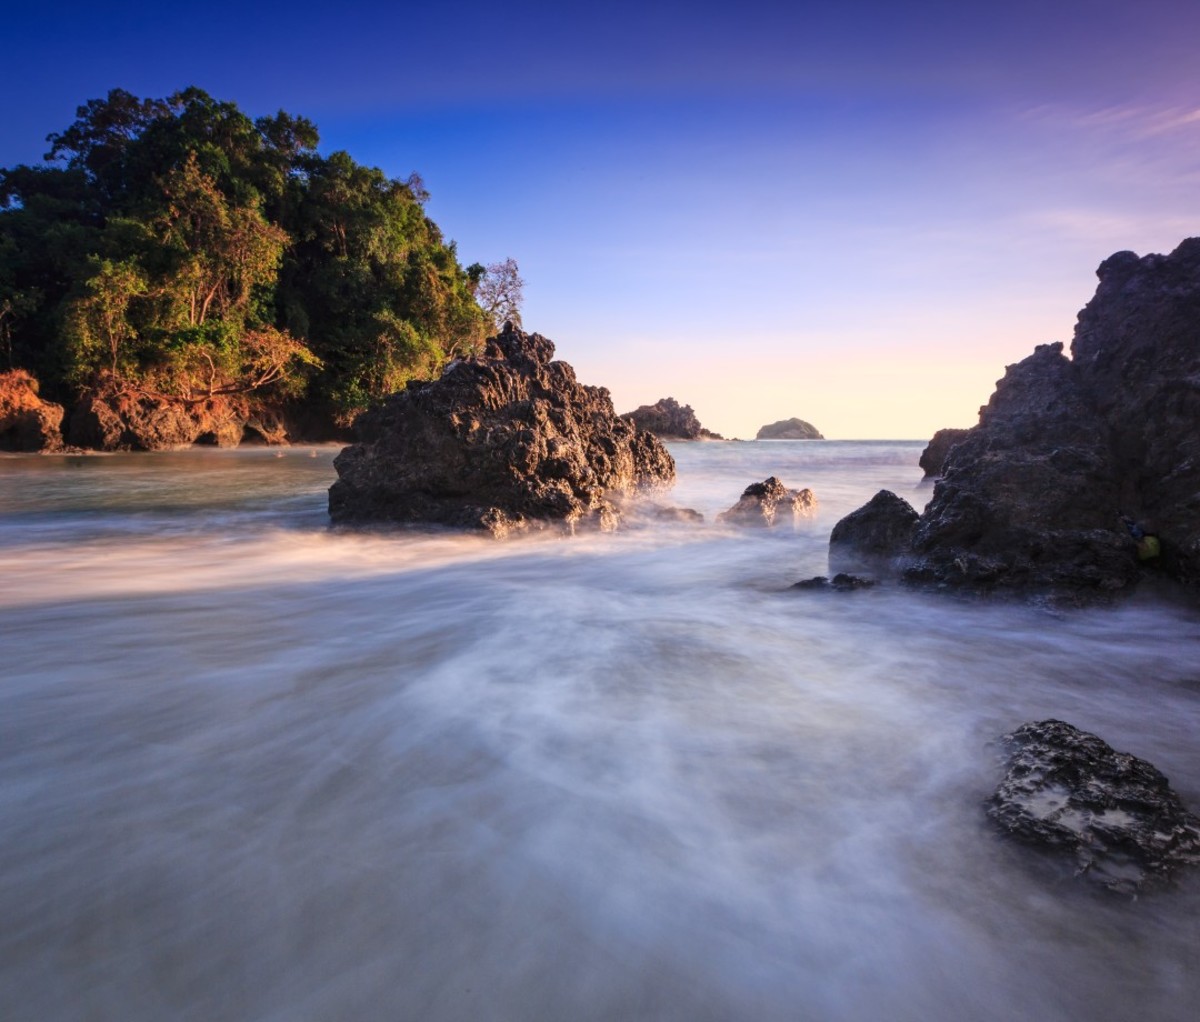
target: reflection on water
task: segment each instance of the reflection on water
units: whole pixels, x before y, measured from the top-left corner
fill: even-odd
[[[1056,613],[1033,607],[937,599],[884,589],[848,594],[787,592],[790,582],[822,571],[829,527],[883,485],[921,505],[916,444],[676,444],[681,477],[673,499],[706,513],[705,526],[661,525],[614,535],[499,543],[441,533],[358,534],[327,529],[323,504],[334,450],[203,452],[139,458],[0,459],[0,995],[7,1019],[863,1019],[1192,1019],[1200,992],[1200,883],[1134,903],[1090,895],[993,838],[978,805],[999,777],[988,740],[1026,720],[1060,716],[1156,763],[1193,807],[1200,807],[1200,634],[1195,613],[1142,597],[1115,610]],[[818,492],[819,517],[781,534],[744,534],[712,523],[747,484],[771,474]]]

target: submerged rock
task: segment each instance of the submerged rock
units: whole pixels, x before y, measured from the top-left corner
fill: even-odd
[[[13,370],[0,374],[0,450],[18,452],[55,452],[64,448],[61,427],[64,411],[61,405],[45,401],[39,396],[37,379],[24,370]]]
[[[791,440],[798,439],[809,440],[807,439],[820,440],[824,439],[823,435],[811,424],[798,418],[792,418],[761,426],[756,435],[756,439],[762,440],[771,439]]]
[[[1026,724],[1001,739],[1008,754],[1008,770],[986,807],[988,816],[1009,836],[1056,853],[1072,861],[1076,874],[1109,890],[1130,894],[1167,885],[1178,867],[1200,864],[1200,820],[1185,808],[1163,774],[1145,760],[1115,750],[1098,737],[1057,719]]]
[[[745,489],[737,504],[718,516],[718,520],[730,524],[749,526],[772,527],[784,521],[794,522],[796,518],[810,515],[815,511],[818,501],[811,489],[791,490],[773,475],[760,483],[753,483]]]
[[[703,439],[720,440],[724,438],[702,426],[690,405],[680,405],[673,397],[666,397],[651,405],[643,405],[622,417],[633,421],[638,428],[652,433],[662,439],[693,440]]]
[[[539,334],[527,334],[508,323],[501,334],[488,340],[484,356],[451,363],[437,381],[415,382],[358,418],[355,428],[360,440],[339,453],[334,463],[339,477],[329,491],[329,512],[335,522],[431,523],[491,531],[496,536],[554,522],[570,526],[587,521],[606,529],[616,527],[621,512],[613,500],[674,481],[674,461],[657,438],[616,415],[607,389],[579,384],[570,364],[553,360],[554,344]]]
[[[832,579],[825,576],[817,576],[794,583],[790,588],[798,590],[819,590],[850,591],[877,586],[876,580],[842,572],[834,575]]]

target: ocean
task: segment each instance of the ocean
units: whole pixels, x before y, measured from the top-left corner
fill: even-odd
[[[850,593],[790,590],[794,581],[827,572],[827,538],[835,521],[887,487],[921,508],[932,493],[916,464],[922,442],[672,443],[680,475],[669,502],[703,511],[704,524],[642,520],[614,534],[538,535],[504,542],[443,532],[333,530],[324,509],[336,448],[202,450],[165,454],[0,458],[0,1016],[9,1021],[664,1020],[1007,1022],[1016,1019],[1193,1022],[1200,1004],[1200,876],[1184,875],[1178,889],[1133,900],[1096,892],[992,831],[981,806],[1003,773],[994,739],[1024,722],[1057,716],[1157,765],[1190,807],[1200,809],[1200,609],[1147,590],[1116,606],[1079,609],[918,593],[887,585]],[[715,516],[768,474],[814,490],[821,504],[813,518],[765,532],[723,526]]]

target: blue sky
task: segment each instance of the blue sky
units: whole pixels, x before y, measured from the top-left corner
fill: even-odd
[[[283,108],[317,121],[325,150],[339,148],[398,177],[419,171],[433,195],[428,208],[468,262],[516,257],[526,279],[525,325],[552,338],[585,382],[607,385],[620,411],[668,395],[694,405],[703,423],[728,435],[750,436],[763,422],[798,415],[835,437],[925,437],[943,425],[969,425],[1005,366],[1047,340],[1069,341],[1076,313],[1095,289],[1094,267],[1113,250],[1166,251],[1200,228],[1200,106],[1194,56],[1200,46],[1200,4],[1090,0],[972,5],[959,2],[707,5],[703,4],[231,4],[220,0],[197,8],[128,3],[7,12],[0,81],[11,98],[0,115],[0,166],[40,160],[46,134],[69,125],[77,105],[114,87],[156,97],[193,83],[255,115]]]

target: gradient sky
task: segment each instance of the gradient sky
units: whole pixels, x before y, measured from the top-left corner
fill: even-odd
[[[694,407],[704,425],[731,436],[751,436],[764,422],[799,415],[833,438],[927,437],[939,427],[971,425],[1004,368],[1047,340],[1070,341],[1076,314],[1095,289],[1095,266],[1115,250],[1167,251],[1200,229],[1200,4],[1175,0],[1009,0],[1004,4],[846,0],[836,4],[686,3],[234,4],[220,1],[177,8],[163,4],[49,5],[4,14],[0,166],[41,160],[46,133],[67,127],[78,104],[118,86],[142,96],[163,96],[192,83],[256,116],[282,108],[317,122],[324,152],[341,148],[397,177],[418,171],[432,194],[428,209],[467,262],[517,258],[526,281],[525,327],[548,335],[585,382],[609,386],[619,412],[670,395]]]

